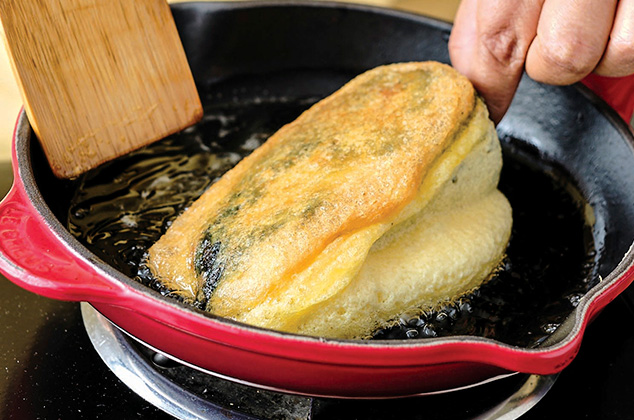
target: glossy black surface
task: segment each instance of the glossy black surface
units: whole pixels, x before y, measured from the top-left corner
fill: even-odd
[[[0,419],[111,418],[168,418],[133,394],[108,371],[94,351],[83,329],[78,304],[53,301],[24,292],[1,277],[0,282],[0,366],[5,374],[0,376]],[[551,392],[524,419],[630,419],[634,410],[632,378],[634,371],[634,292],[630,292],[613,302],[588,329],[578,358],[563,373]],[[178,22],[191,21],[189,36],[205,36],[205,30],[233,28],[220,44],[189,52],[199,80],[222,77],[224,67],[223,58],[238,54],[244,69],[251,67],[266,45],[277,45],[283,57],[286,51],[302,48],[300,37],[283,38],[255,37],[263,44],[261,49],[244,49],[243,41],[252,37],[238,37],[239,33],[268,33],[258,19],[236,22],[221,16],[192,19],[189,8],[182,8],[176,16]],[[574,151],[598,139],[608,138],[608,125],[593,125],[599,113],[591,114],[589,119],[573,120],[558,133],[567,139],[566,148],[550,141],[556,118],[551,117],[583,105],[574,94],[561,103],[553,104],[545,90],[543,103],[530,96],[532,108],[552,107],[545,121],[536,121],[518,111],[515,119],[516,125],[505,128],[512,134],[524,139],[524,129],[541,123],[542,136],[527,135],[527,139],[540,148],[548,159],[570,154],[575,167],[583,167],[591,180],[598,161],[586,162]],[[358,46],[339,63],[344,71],[356,71],[387,61],[402,59],[427,58],[446,59],[446,48],[437,30],[422,38],[404,21],[394,33],[394,38],[404,41],[400,50],[389,49],[377,35],[378,17],[369,15],[362,24],[367,29],[352,37],[338,37],[338,43]],[[316,406],[314,418],[403,418],[427,418],[423,400],[411,399],[403,401],[397,410],[385,412],[385,402],[364,402],[328,403]],[[330,49],[305,48],[304,57],[317,66],[328,67],[336,58]],[[613,162],[615,178],[608,181],[615,183],[622,168],[617,154],[597,156]],[[349,14],[342,10],[332,21],[345,28]],[[368,61],[359,62],[363,48],[376,51]],[[605,241],[615,241],[615,250],[628,244],[610,234]],[[600,194],[604,189],[595,185],[581,185],[593,194]],[[305,33],[320,39],[320,27],[309,28]],[[9,179],[9,169],[5,164],[0,175],[0,180]],[[216,60],[217,66],[203,65],[212,58]],[[623,218],[631,218],[624,205]],[[54,195],[48,204],[56,205]],[[306,16],[314,16],[313,11],[306,11]],[[55,195],[61,192],[47,187]],[[610,258],[618,261],[618,254]]]
[[[128,276],[175,298],[174,294],[155,280],[143,262],[148,249],[160,238],[175,219],[228,170],[284,125],[292,121],[318,99],[313,97],[295,98],[289,93],[277,94],[277,84],[268,79],[265,94],[258,79],[241,78],[231,83],[217,83],[208,92],[200,91],[205,115],[202,121],[183,132],[155,143],[86,173],[73,182],[74,194],[67,212],[69,229],[78,240],[102,260]],[[598,282],[595,260],[598,256],[595,249],[591,229],[584,213],[587,204],[568,175],[560,171],[558,165],[542,164],[538,156],[519,153],[513,146],[522,140],[506,139],[504,161],[499,187],[509,201],[513,210],[513,228],[503,267],[480,289],[463,297],[455,304],[409,317],[388,328],[375,331],[376,339],[417,339],[462,335],[486,337],[520,347],[535,347],[549,337],[574,309],[584,294]],[[294,86],[295,95],[303,93],[306,85],[314,87],[325,80],[332,80],[333,85],[345,84],[345,75],[338,78],[313,72],[301,76],[296,86],[285,77],[285,87]],[[208,250],[199,254],[211,256],[199,270],[220,275],[222,271],[212,268],[219,244],[208,237],[203,242]],[[200,293],[202,300],[192,303],[203,310],[207,294]],[[286,74],[297,77],[298,71]],[[213,283],[213,274],[207,281]]]
[[[174,15],[200,92],[212,91],[224,82],[241,87],[226,96],[229,101],[240,102],[244,93],[261,92],[262,97],[273,94],[279,97],[319,97],[334,90],[350,77],[374,66],[392,62],[415,60],[449,61],[446,42],[450,29],[449,24],[402,12],[343,5],[280,2],[276,3],[183,3],[174,8]],[[633,138],[625,126],[612,120],[616,114],[607,112],[604,105],[576,86],[546,86],[524,78],[509,112],[497,128],[505,151],[513,155],[524,155],[541,167],[552,164],[566,181],[570,181],[591,206],[592,234],[596,251],[596,272],[605,279],[623,258],[634,239],[634,165]],[[60,183],[51,174],[33,139],[27,153],[31,154],[34,183],[27,186],[42,193],[45,203],[64,226],[73,188],[66,183]],[[571,339],[577,325],[573,314],[554,333],[547,327],[546,344],[550,345]],[[612,282],[613,278],[588,292],[595,295]],[[575,307],[583,310],[590,300],[583,300]],[[95,261],[96,265],[108,271],[112,266]],[[128,276],[120,276],[114,281],[131,282]],[[56,232],[64,239],[67,230]]]
[[[96,353],[85,332],[79,309],[79,304],[52,300],[35,295],[14,285],[0,275],[0,419],[57,419],[92,418],[111,419],[154,418],[169,418],[134,394],[109,371]],[[10,163],[0,161],[0,194],[4,196],[12,180]]]
[[[0,278],[0,412],[0,418],[24,420],[37,419],[73,419],[77,418],[98,419],[167,419],[172,418],[150,405],[134,394],[107,369],[93,348],[84,329],[78,304],[51,300],[31,294]],[[550,392],[523,419],[587,419],[620,420],[631,419],[634,412],[634,383],[634,290],[630,290],[608,306],[596,321],[590,325],[579,355],[561,375]],[[428,397],[394,401],[347,401],[341,402],[320,400],[313,403],[313,419],[429,419],[429,406],[437,401]],[[0,176],[7,177],[8,165],[3,165]],[[443,397],[456,405],[462,405],[461,401]]]

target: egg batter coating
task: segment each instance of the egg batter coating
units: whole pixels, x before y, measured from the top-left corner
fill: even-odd
[[[499,142],[484,105],[467,79],[446,65],[433,62],[392,64],[374,69],[359,76],[285,126],[220,179],[174,222],[163,237],[150,249],[148,263],[157,280],[187,301],[215,314],[262,327],[319,336],[347,338],[363,337],[405,311],[428,308],[452,299],[480,285],[502,260],[512,225],[510,205],[496,188],[502,163]]]

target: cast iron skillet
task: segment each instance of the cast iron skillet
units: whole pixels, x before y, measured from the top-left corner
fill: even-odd
[[[16,184],[0,206],[0,270],[11,280],[29,290],[52,298],[88,301],[120,328],[142,341],[185,362],[248,383],[297,393],[346,397],[394,397],[449,389],[469,385],[517,371],[550,375],[563,369],[576,356],[586,324],[633,280],[631,244],[634,237],[634,158],[632,134],[617,114],[583,87],[549,87],[524,79],[508,115],[498,127],[505,150],[555,164],[572,179],[595,213],[592,231],[597,248],[597,269],[602,282],[589,291],[562,325],[539,348],[522,348],[479,337],[461,336],[423,340],[367,341],[330,340],[275,332],[247,326],[206,314],[169,299],[121,274],[88,251],[63,226],[69,198],[65,185],[52,176],[23,113],[18,120],[14,139],[13,160]],[[411,14],[363,6],[321,3],[255,2],[251,3],[195,3],[174,5],[173,11],[197,84],[202,91],[221,81],[242,76],[257,80],[262,92],[272,91],[324,96],[356,74],[384,63],[418,60],[448,61],[447,41],[451,25]]]

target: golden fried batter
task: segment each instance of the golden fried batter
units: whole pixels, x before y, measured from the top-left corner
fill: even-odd
[[[169,289],[212,313],[256,325],[288,331],[335,337],[362,337],[401,312],[417,307],[428,307],[453,298],[479,285],[501,260],[511,230],[510,206],[496,189],[501,163],[499,144],[485,109],[468,80],[446,65],[428,62],[385,65],[364,73],[275,133],[268,141],[221,178],[177,220],[149,251],[149,264],[155,276]]]

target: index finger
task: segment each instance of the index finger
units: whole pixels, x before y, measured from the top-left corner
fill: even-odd
[[[578,0],[574,1],[566,0],[546,0],[539,21],[535,38],[529,49],[526,58],[526,70],[530,77],[541,82],[552,84],[571,84],[580,80],[591,72],[601,60],[608,43],[615,16],[617,0]]]
[[[475,87],[485,100],[493,120],[498,123],[509,106],[521,77],[527,52],[535,35],[544,0],[520,0],[511,2],[507,0],[464,0],[461,4],[454,22],[454,26],[449,43],[449,51],[453,66],[471,80]]]

